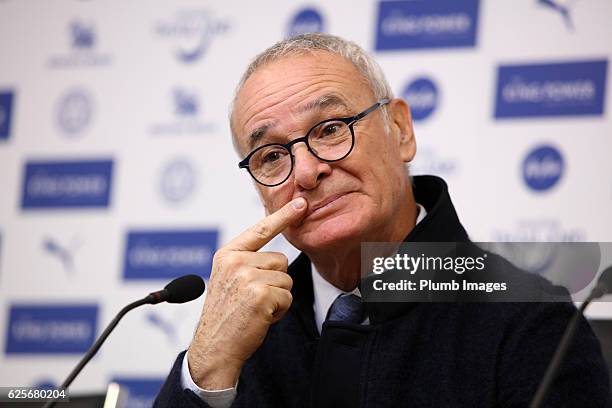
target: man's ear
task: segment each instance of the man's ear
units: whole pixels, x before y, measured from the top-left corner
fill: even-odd
[[[412,119],[409,107],[403,99],[395,98],[389,103],[388,108],[391,132],[398,142],[398,146],[401,158],[405,162],[410,162],[413,160],[416,153],[416,142],[414,134]]]

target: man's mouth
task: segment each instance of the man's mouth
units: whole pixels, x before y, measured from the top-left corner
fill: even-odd
[[[342,204],[351,193],[352,192],[345,192],[332,195],[317,203],[310,204],[306,215],[304,219],[308,218],[312,219],[320,216],[324,216],[327,212],[336,210],[335,209]]]

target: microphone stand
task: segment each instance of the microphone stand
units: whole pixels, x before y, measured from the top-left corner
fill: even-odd
[[[92,346],[89,349],[72,371],[60,386],[61,389],[67,389],[86,364],[90,361],[100,348],[101,346],[126,313],[134,309],[145,304],[153,303],[155,298],[152,293],[146,297],[126,305],[115,317],[108,325]],[[58,400],[54,399],[47,402],[42,408],[53,408]]]
[[[539,408],[543,403],[552,384],[556,377],[557,372],[567,353],[577,331],[577,326],[586,309],[591,301],[603,295],[600,291],[596,288],[575,312],[569,324],[566,329],[554,355],[538,388],[530,404],[529,408]]]
[[[129,304],[121,309],[119,313],[112,320],[61,385],[60,388],[66,390],[85,366],[97,352],[115,327],[125,314],[134,309],[145,304],[156,304],[164,302],[173,303],[185,303],[193,300],[201,296],[205,289],[205,283],[201,277],[192,274],[179,277],[173,280],[161,290],[151,293],[145,297]],[[44,408],[51,408],[55,406],[58,398],[54,398],[45,403]]]

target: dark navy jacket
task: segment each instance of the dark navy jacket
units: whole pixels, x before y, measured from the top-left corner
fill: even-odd
[[[356,325],[339,322],[325,322],[320,336],[316,328],[313,307],[313,289],[309,259],[302,253],[288,268],[294,280],[292,306],[286,315],[271,327],[262,345],[246,363],[241,373],[235,407],[507,407],[527,407],[575,309],[570,303],[384,303],[369,305],[370,325]],[[612,407],[607,370],[598,341],[586,320],[582,319],[578,333],[549,395],[545,407]],[[468,237],[455,212],[443,180],[431,176],[415,176],[414,183],[415,200],[426,208],[428,214],[407,237],[406,241],[439,242],[468,242]],[[156,407],[207,407],[196,395],[180,388],[182,352],[178,357],[156,401]]]

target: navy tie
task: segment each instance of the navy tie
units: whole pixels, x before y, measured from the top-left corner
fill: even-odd
[[[327,320],[334,321],[340,321],[357,324],[361,324],[365,318],[365,308],[360,297],[351,293],[346,293],[338,296],[331,306],[328,312]]]

